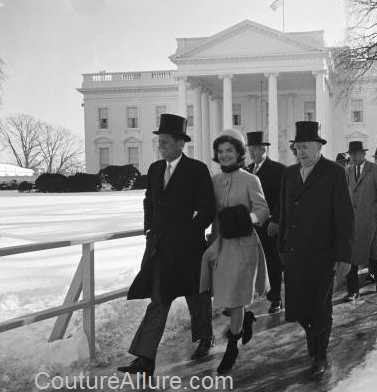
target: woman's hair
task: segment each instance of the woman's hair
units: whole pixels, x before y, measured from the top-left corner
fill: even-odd
[[[213,143],[213,150],[214,154],[213,161],[219,163],[218,154],[218,149],[220,145],[227,142],[231,144],[235,147],[236,151],[238,154],[238,158],[237,162],[243,165],[245,164],[246,154],[246,149],[244,143],[243,143],[239,140],[231,136],[227,135],[223,135],[215,139]]]

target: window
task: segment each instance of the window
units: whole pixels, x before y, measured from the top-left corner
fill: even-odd
[[[307,101],[309,102],[304,102],[304,120],[307,121],[315,121],[315,102],[313,101]]]
[[[158,105],[160,106],[156,106],[156,128],[159,128],[160,122],[160,118],[161,114],[166,113],[167,109],[166,110],[166,105]]]
[[[188,148],[188,155],[190,158],[194,158],[194,145],[189,145]]]
[[[137,107],[128,107],[127,110],[127,127],[130,128],[138,128],[138,112]]]
[[[101,170],[109,165],[110,151],[109,147],[100,147],[99,150],[99,164]]]
[[[101,129],[107,129],[108,127],[108,109],[106,108],[100,108],[98,109],[99,127]]]
[[[236,126],[241,126],[241,104],[233,104],[233,125]]]
[[[352,99],[351,102],[351,121],[354,122],[363,122],[363,100],[361,99]]]
[[[139,148],[137,147],[128,147],[128,163],[131,164],[138,169],[139,169]]]
[[[187,126],[189,127],[193,127],[194,125],[194,118],[193,105],[188,105],[187,108]]]

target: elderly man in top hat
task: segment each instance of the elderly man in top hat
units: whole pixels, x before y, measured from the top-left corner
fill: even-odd
[[[351,164],[346,170],[349,190],[354,210],[355,218],[355,237],[352,252],[352,265],[351,270],[347,276],[347,283],[348,295],[344,298],[346,302],[351,302],[359,297],[358,266],[363,266],[370,264],[370,271],[374,276],[377,271],[377,245],[376,241],[377,225],[377,165],[365,159],[367,149],[365,149],[361,141],[350,141],[348,152],[351,158]]]
[[[152,377],[155,369],[155,359],[159,343],[163,334],[171,303],[176,297],[185,296],[191,317],[192,340],[200,342],[191,359],[198,359],[207,355],[213,343],[211,298],[208,293],[199,294],[199,287],[202,256],[206,247],[205,230],[213,221],[215,214],[215,203],[213,186],[208,168],[204,163],[190,158],[183,154],[184,144],[191,139],[186,133],[187,122],[185,118],[171,114],[161,114],[159,130],[154,132],[158,137],[159,150],[163,159],[153,162],[148,171],[146,192],[144,202],[144,228],[147,238],[147,244],[140,271],[131,286],[128,295],[128,299],[152,298],[143,320],[133,339],[129,352],[137,357],[130,365],[118,368],[119,371],[131,373],[144,373]]]
[[[281,196],[281,208],[279,230],[279,248],[284,266],[286,320],[290,322],[298,321],[306,333],[308,351],[313,360],[311,371],[312,378],[320,378],[327,369],[327,354],[329,339],[332,327],[332,298],[335,269],[350,269],[343,263],[350,263],[351,257],[354,217],[344,169],[334,162],[321,156],[321,148],[327,142],[318,135],[318,122],[301,121],[296,123],[296,136],[294,141],[299,163],[288,167],[283,174]]]
[[[246,169],[251,173],[259,177],[271,214],[270,218],[266,221],[264,225],[256,229],[261,240],[266,257],[269,279],[271,285],[271,289],[267,295],[267,297],[271,303],[269,310],[270,313],[275,313],[280,311],[282,306],[281,295],[282,273],[282,266],[277,246],[277,236],[279,228],[280,202],[280,188],[282,175],[285,167],[283,164],[272,160],[268,157],[267,147],[271,145],[264,137],[264,133],[259,131],[257,132],[247,132],[247,139],[250,156],[254,162]]]

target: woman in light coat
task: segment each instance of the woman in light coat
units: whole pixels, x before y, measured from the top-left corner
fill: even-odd
[[[264,295],[269,289],[265,258],[261,244],[253,225],[262,225],[269,216],[269,209],[258,177],[243,170],[246,152],[244,137],[238,130],[226,130],[213,142],[214,156],[214,161],[220,164],[221,172],[213,177],[214,186],[218,215],[213,225],[212,236],[214,240],[203,256],[200,289],[201,293],[210,290],[214,297],[213,308],[223,308],[230,316],[230,328],[227,333],[228,343],[224,356],[217,370],[221,374],[231,370],[238,355],[237,341],[241,338],[244,345],[252,338],[252,323],[255,319],[252,311],[245,312],[244,307],[252,303],[256,291],[260,295]],[[245,212],[251,217],[250,228],[250,233],[234,238],[224,238],[220,225],[219,214],[226,207],[241,206],[246,206]]]

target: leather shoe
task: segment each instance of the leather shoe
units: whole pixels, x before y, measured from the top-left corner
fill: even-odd
[[[359,298],[360,296],[360,294],[358,293],[350,293],[346,295],[343,300],[345,301],[343,302],[352,302]]]
[[[253,324],[256,320],[255,316],[254,316],[253,312],[249,311],[246,311],[244,315],[243,325],[242,342],[243,345],[247,344],[251,339],[253,335]]]
[[[155,369],[155,361],[152,360],[144,357],[137,357],[136,359],[131,362],[128,366],[121,366],[116,369],[120,372],[132,374],[141,373],[145,373],[147,377],[148,376],[153,376]]]
[[[328,363],[327,359],[315,359],[312,366],[311,371],[311,378],[315,379],[319,379],[322,378],[328,368]]]
[[[200,339],[198,346],[195,351],[191,356],[191,360],[197,360],[201,359],[205,357],[209,354],[210,349],[214,346],[214,338],[212,335],[212,337],[204,339]]]
[[[273,302],[272,300],[269,310],[267,311],[271,314],[280,312],[282,309],[282,301],[280,300],[274,300]]]

